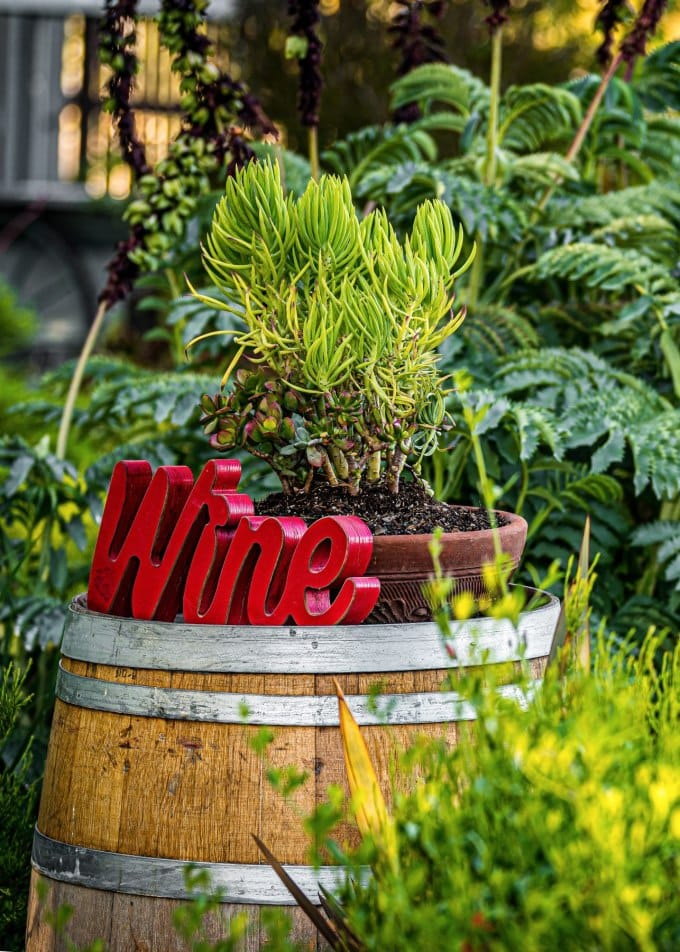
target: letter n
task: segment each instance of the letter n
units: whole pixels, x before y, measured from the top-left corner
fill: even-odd
[[[304,521],[296,517],[246,516],[240,520],[234,533],[219,533],[215,547],[200,546],[189,570],[185,591],[183,610],[185,620],[192,623],[240,625],[283,625],[289,616],[286,604],[281,596],[286,582],[288,565],[297,545],[304,535],[306,528]]]

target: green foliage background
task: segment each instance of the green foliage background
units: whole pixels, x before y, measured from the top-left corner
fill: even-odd
[[[5,760],[0,771],[0,827],[2,834],[0,841],[0,940],[5,948],[10,950],[23,948],[30,867],[27,861],[30,855],[38,796],[37,783],[30,779],[30,748],[22,750],[14,742],[14,732],[23,709],[30,701],[25,691],[26,672],[9,663],[0,670],[0,748],[5,752]]]
[[[678,84],[680,43],[671,43],[637,64],[630,81],[613,80],[577,157],[566,158],[570,141],[600,79],[589,75],[576,80],[533,68],[520,84],[506,71],[496,152],[490,164],[487,145],[491,92],[478,68],[427,66],[404,77],[391,87],[391,106],[418,101],[421,118],[409,125],[381,124],[388,111],[367,95],[369,115],[344,110],[349,129],[328,123],[324,170],[347,174],[357,210],[381,206],[400,234],[409,229],[420,201],[441,198],[479,249],[475,267],[459,295],[469,305],[467,322],[443,350],[443,363],[457,384],[447,407],[458,424],[450,440],[427,464],[426,474],[437,495],[452,502],[476,503],[480,498],[472,438],[479,435],[498,507],[519,510],[530,522],[527,554],[520,581],[538,580],[553,559],[562,570],[579,543],[585,515],[590,514],[602,583],[595,589],[594,608],[621,640],[634,628],[628,651],[635,654],[649,625],[658,625],[663,648],[672,652],[680,627],[680,345],[679,227],[680,223]],[[54,455],[54,439],[72,367],[65,365],[26,393],[27,384],[3,371],[4,436],[0,442],[0,655],[3,688],[18,699],[1,702],[7,730],[0,732],[0,813],[18,832],[2,862],[10,878],[0,882],[0,923],[11,937],[20,931],[22,879],[12,871],[28,869],[28,819],[35,807],[33,780],[40,774],[48,734],[58,647],[67,600],[85,588],[96,523],[115,459],[146,458],[154,465],[186,463],[197,472],[212,452],[199,432],[199,394],[217,391],[226,356],[212,337],[204,341],[189,366],[183,356],[187,341],[208,331],[233,329],[232,317],[181,295],[184,272],[201,284],[198,247],[221,187],[202,197],[191,220],[163,260],[164,269],[142,279],[143,306],[161,317],[152,335],[163,349],[162,370],[106,355],[91,359],[76,412],[67,461]],[[283,149],[278,153],[289,190],[300,195],[310,175],[306,158]],[[243,490],[261,496],[277,486],[263,464],[240,453],[244,466]],[[8,331],[19,336],[28,325],[3,288],[0,305],[9,315]],[[29,671],[25,683],[12,673]]]
[[[347,172],[360,200],[385,206],[392,221],[406,228],[418,202],[434,195],[445,199],[479,246],[467,294],[468,316],[460,332],[446,344],[445,365],[459,385],[450,405],[459,426],[448,449],[434,455],[427,472],[437,494],[452,501],[475,496],[477,473],[463,408],[473,408],[488,467],[498,488],[498,505],[524,513],[530,525],[526,571],[537,573],[538,566],[575,550],[585,512],[593,516],[594,545],[601,553],[601,571],[612,574],[594,601],[622,632],[635,621],[642,630],[653,619],[678,630],[678,552],[666,523],[677,523],[680,460],[678,397],[680,393],[677,148],[680,125],[672,110],[676,94],[660,95],[677,69],[679,46],[676,42],[647,58],[628,85],[614,80],[576,160],[563,159],[572,131],[593,93],[594,81],[557,87],[535,84],[508,89],[502,97],[494,177],[491,182],[485,143],[490,91],[481,80],[456,67],[422,66],[393,86],[394,103],[418,100],[422,118],[408,127],[372,127],[337,143],[323,158],[332,168]],[[660,532],[665,549],[638,548]],[[457,134],[453,146],[436,138],[443,131]],[[664,148],[655,143],[662,128]]]

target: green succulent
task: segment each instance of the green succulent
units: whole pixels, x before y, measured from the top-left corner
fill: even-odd
[[[227,450],[240,446],[266,460],[279,475],[284,491],[308,490],[317,474],[333,485],[345,484],[351,493],[359,492],[362,483],[383,481],[397,493],[401,474],[408,461],[416,468],[423,456],[435,450],[439,433],[450,425],[445,410],[446,378],[438,371],[438,346],[464,321],[465,309],[453,310],[455,278],[469,266],[474,250],[456,271],[465,240],[461,229],[455,227],[448,209],[441,201],[428,201],[419,207],[410,234],[401,242],[384,212],[378,209],[359,220],[346,177],[323,176],[310,184],[298,199],[284,193],[276,164],[252,163],[227,182],[203,249],[203,263],[212,283],[221,290],[229,303],[193,292],[202,302],[241,316],[246,328],[233,332],[237,348],[222,381],[223,388],[234,375],[229,391],[202,398],[203,423],[215,446]]]

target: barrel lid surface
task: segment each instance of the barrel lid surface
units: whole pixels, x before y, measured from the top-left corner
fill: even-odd
[[[548,653],[559,614],[560,601],[549,593],[538,593],[545,597],[542,606],[521,613],[517,629],[509,620],[483,617],[453,622],[446,640],[435,623],[319,626],[240,626],[188,624],[180,619],[174,622],[159,622],[102,614],[88,610],[84,594],[76,597],[70,605],[62,646],[62,655],[75,660],[124,667],[193,672],[298,674],[357,673],[428,670],[484,663],[491,664],[545,657]]]

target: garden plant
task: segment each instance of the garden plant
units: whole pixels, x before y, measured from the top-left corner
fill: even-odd
[[[232,332],[238,347],[222,379],[225,384],[243,358],[253,367],[236,369],[229,396],[202,397],[203,421],[215,449],[244,448],[273,467],[286,494],[309,494],[315,483],[346,487],[349,496],[356,496],[365,485],[384,483],[387,491],[396,495],[406,463],[432,453],[446,421],[444,376],[438,372],[439,346],[462,324],[465,308],[453,313],[453,282],[470,265],[474,252],[454,271],[463,247],[463,231],[455,228],[448,207],[436,200],[420,205],[410,232],[402,244],[382,210],[358,219],[347,179],[327,176],[309,184],[299,200],[285,198],[277,165],[254,162],[227,182],[226,194],[218,204],[203,254],[206,271],[223,296],[222,301],[196,293],[205,305],[225,309],[244,321],[245,329]]]

